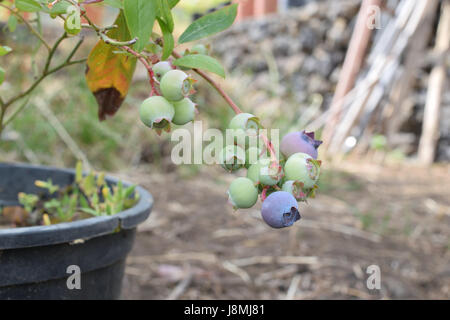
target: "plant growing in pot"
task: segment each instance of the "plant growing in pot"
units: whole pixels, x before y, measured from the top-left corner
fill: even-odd
[[[5,128],[24,107],[34,89],[49,76],[62,69],[75,65],[86,64],[86,81],[98,104],[98,119],[103,120],[117,112],[126,96],[135,70],[137,66],[145,68],[150,86],[149,97],[141,103],[137,119],[160,135],[176,126],[182,126],[194,120],[197,110],[190,96],[194,93],[195,75],[207,81],[225,100],[236,114],[229,126],[234,135],[218,154],[218,162],[230,173],[246,167],[248,176],[236,178],[228,190],[229,200],[234,208],[249,208],[256,204],[259,194],[263,202],[262,219],[273,228],[289,227],[300,218],[298,203],[314,195],[321,164],[317,157],[317,149],[321,142],[314,139],[314,133],[298,132],[286,136],[281,142],[281,156],[254,115],[242,112],[209,73],[224,77],[225,73],[220,63],[209,55],[207,46],[196,44],[180,54],[176,46],[206,38],[231,26],[237,14],[237,4],[228,5],[193,22],[175,42],[172,10],[180,0],[53,0],[8,0],[0,2],[0,9],[9,12],[8,31],[13,34],[17,24],[22,24],[41,44],[44,53],[39,74],[23,92],[2,94],[0,101],[0,137]],[[0,164],[0,224],[8,223],[10,227],[0,229],[0,299],[29,298],[69,299],[84,298],[118,298],[126,257],[133,244],[136,226],[149,216],[153,199],[144,189],[98,174],[84,173],[80,163],[74,171],[18,164]],[[118,14],[113,25],[100,26],[93,22],[86,8],[93,4],[111,6],[118,10]],[[60,38],[50,43],[44,37],[41,30],[41,20],[45,15],[61,22]],[[86,59],[73,58],[84,41],[80,34],[85,29],[100,38]],[[56,54],[63,41],[74,36],[78,41],[62,62],[54,62]],[[14,43],[0,46],[0,56],[14,54]],[[8,71],[0,67],[0,82],[8,78]]]

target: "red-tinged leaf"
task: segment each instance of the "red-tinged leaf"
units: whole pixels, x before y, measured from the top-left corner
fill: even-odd
[[[136,58],[121,54],[117,54],[118,48],[107,44],[101,39],[92,50],[87,61],[86,79],[89,88],[96,98],[99,108],[98,114],[100,120],[105,120],[107,116],[113,116],[120,107],[128,92],[129,88],[136,65]],[[130,35],[122,11],[114,23],[118,27],[109,31],[108,36],[113,39],[121,41],[126,41],[130,39]]]

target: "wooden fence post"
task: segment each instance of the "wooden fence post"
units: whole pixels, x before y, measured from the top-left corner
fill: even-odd
[[[446,72],[445,59],[445,54],[449,51],[450,37],[450,0],[444,0],[442,4],[442,11],[438,27],[436,38],[436,42],[434,51],[439,55],[439,60],[433,68],[430,74],[426,101],[423,120],[422,133],[420,140],[418,154],[419,162],[425,165],[431,165],[434,161],[436,150],[436,145],[439,135],[439,118],[442,96],[445,85]]]
[[[380,7],[381,0],[364,0],[361,6],[346,55],[336,88],[335,93],[330,108],[329,122],[324,129],[324,133],[322,137],[326,149],[329,144],[335,128],[341,116],[341,111],[344,99],[343,98],[353,87],[358,73],[360,70],[364,60],[366,49],[368,45],[372,31],[372,29],[367,26],[368,11],[371,6],[376,6]]]

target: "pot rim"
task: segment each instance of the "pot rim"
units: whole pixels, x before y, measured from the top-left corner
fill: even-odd
[[[110,216],[102,216],[85,219],[72,222],[67,222],[56,224],[49,226],[36,226],[5,229],[0,229],[0,250],[33,247],[51,245],[62,243],[72,243],[86,240],[104,235],[109,234],[121,229],[133,229],[139,224],[147,219],[153,206],[154,201],[152,196],[148,191],[137,185],[136,190],[139,195],[139,202],[133,207]],[[75,176],[75,169],[62,169],[54,167],[11,163],[0,163],[0,168],[25,169],[41,170],[50,172],[55,171]],[[116,178],[106,176],[105,181],[115,184],[120,180]],[[123,181],[124,186],[128,187],[133,184]]]

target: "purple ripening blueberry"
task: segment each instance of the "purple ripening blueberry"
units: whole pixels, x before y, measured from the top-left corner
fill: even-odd
[[[270,226],[274,228],[282,228],[291,226],[295,222],[301,218],[300,214],[298,210],[298,204],[296,200],[292,194],[284,191],[276,191],[278,192],[271,193],[263,202],[261,211],[263,220]]]
[[[287,157],[291,156],[292,154],[301,152],[304,153],[309,154],[312,158],[317,159],[318,153],[317,149],[322,143],[323,141],[315,140],[314,136],[315,136],[314,132],[299,131],[290,133],[284,136],[281,142],[280,147],[281,152]]]

